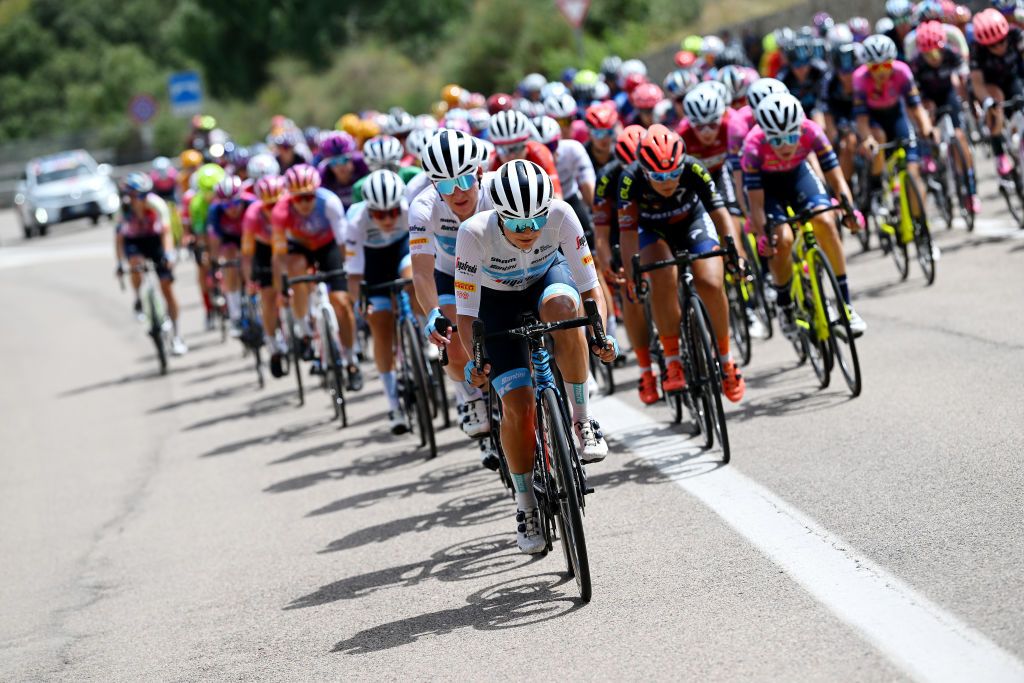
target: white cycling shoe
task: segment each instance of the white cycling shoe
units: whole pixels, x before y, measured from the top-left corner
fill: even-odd
[[[188,348],[185,342],[180,337],[176,336],[172,338],[171,345],[171,354],[177,356],[183,356],[188,352]]]
[[[851,306],[847,304],[847,312],[851,330],[856,337],[863,335],[867,328],[867,324]]]
[[[608,448],[607,443],[604,439],[599,425],[595,419],[577,421],[574,426],[580,457],[584,464],[600,462],[608,455]]]
[[[489,433],[490,427],[490,422],[487,415],[486,405],[486,401],[483,397],[466,402],[457,408],[460,415],[460,427],[467,436],[471,438],[481,438]]]
[[[764,324],[759,319],[752,309],[747,309],[746,313],[748,320],[748,327],[751,338],[758,339],[768,339],[768,331]]]
[[[389,421],[390,432],[395,435],[401,435],[409,432],[411,428],[407,415],[400,407],[398,410],[390,411],[388,415]]]
[[[516,516],[517,530],[517,544],[520,551],[526,554],[537,554],[545,551],[546,543],[541,530],[539,512],[537,508],[531,508],[527,510],[517,510]]]

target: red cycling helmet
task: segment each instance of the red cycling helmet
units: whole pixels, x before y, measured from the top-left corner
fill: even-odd
[[[973,23],[975,40],[982,45],[989,46],[1001,41],[1008,35],[1009,27],[1006,17],[994,8],[987,8],[974,16]]]
[[[615,153],[622,164],[629,164],[635,161],[638,146],[648,131],[642,126],[635,124],[625,127],[616,138]]]
[[[627,76],[623,85],[623,89],[627,94],[631,94],[634,89],[647,81],[646,77],[643,74],[633,73]]]
[[[288,169],[285,175],[285,182],[288,192],[294,195],[303,194],[309,194],[314,192],[321,186],[321,179],[319,174],[315,168],[307,164],[299,164]]]
[[[664,97],[663,93],[660,87],[652,83],[642,83],[633,90],[630,95],[630,103],[637,109],[653,109]]]
[[[280,176],[269,175],[261,178],[255,183],[254,191],[259,200],[265,205],[270,205],[276,203],[285,192],[285,182],[284,178]]]
[[[674,61],[677,66],[682,69],[686,69],[692,66],[696,61],[696,55],[692,52],[684,50],[680,50],[674,54]]]
[[[489,114],[493,115],[501,111],[505,111],[510,110],[513,106],[513,100],[512,96],[504,93],[496,93],[487,98],[486,105]]]
[[[619,119],[618,113],[615,105],[610,101],[592,105],[585,110],[585,119],[588,126],[598,129],[611,129],[618,123]]]
[[[640,143],[637,149],[637,160],[647,170],[653,172],[668,172],[676,170],[680,166],[685,150],[685,146],[680,136],[662,124],[655,124],[648,129],[647,134]]]
[[[920,52],[924,53],[942,49],[946,44],[946,34],[945,30],[940,22],[933,20],[922,23],[917,30],[917,47]]]

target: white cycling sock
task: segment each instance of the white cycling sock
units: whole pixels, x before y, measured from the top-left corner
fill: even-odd
[[[533,485],[533,471],[522,474],[511,473],[515,490],[515,496],[517,507],[522,510],[532,509],[537,507],[537,503],[534,492]]]
[[[228,310],[230,320],[238,320],[241,315],[241,291],[232,291],[226,293],[226,299]]]
[[[397,392],[397,382],[394,371],[380,373],[380,377],[384,385],[389,404],[390,411],[397,411],[400,407]]]
[[[454,383],[455,392],[458,405],[463,405],[468,402],[482,398],[483,395],[481,390],[463,381]]]
[[[589,418],[589,401],[588,382],[578,383],[566,382],[569,389],[571,401],[570,402],[573,414],[573,422],[575,423]]]
[[[298,323],[299,331],[302,336],[308,337],[312,337],[313,333],[312,328],[309,321],[308,316],[304,316],[298,319]]]
[[[353,366],[357,364],[355,350],[351,348],[346,347],[342,347],[342,354],[344,363],[349,366]]]

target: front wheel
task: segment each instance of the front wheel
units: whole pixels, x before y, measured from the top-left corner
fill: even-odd
[[[428,446],[428,458],[434,458],[438,455],[432,418],[431,404],[429,395],[430,387],[422,346],[419,341],[419,336],[411,319],[407,319],[403,322],[400,334],[402,338],[401,342],[405,361],[409,368],[411,379],[415,386],[412,389],[413,407],[417,421],[419,425],[421,444]]]
[[[287,337],[289,344],[290,365],[294,369],[297,383],[297,387],[299,402],[300,406],[304,405],[304,390],[302,378],[301,367],[302,351],[300,347],[300,341],[296,331],[296,324],[292,310],[289,306],[286,310],[285,320],[287,325]]]
[[[842,374],[853,397],[859,396],[862,390],[862,379],[858,355],[846,308],[837,279],[829,262],[823,258],[814,258],[815,272],[821,294],[821,301],[827,320],[829,332],[828,341],[832,355]]]
[[[332,332],[330,322],[327,315],[322,315],[321,345],[322,354],[321,368],[325,374],[324,378],[328,393],[331,398],[335,416],[339,418],[341,428],[348,427],[346,404],[344,394],[344,381],[345,369],[342,362],[339,344],[335,336]]]
[[[935,282],[936,271],[935,254],[923,202],[919,194],[916,184],[912,182],[907,182],[908,199],[914,200],[919,208],[918,216],[912,216],[913,236],[917,260],[924,274],[928,286]],[[904,253],[906,253],[906,245],[904,245]],[[910,180],[909,174],[905,179]]]
[[[730,335],[740,355],[741,365],[745,366],[750,363],[752,350],[749,322],[747,315],[747,299],[743,295],[749,284],[738,280],[744,275],[734,275],[726,278],[726,286],[728,302]]]
[[[717,354],[717,343],[706,308],[698,296],[690,296],[689,301],[689,309],[685,316],[684,329],[692,373],[687,379],[692,389],[692,397],[700,406],[698,411],[703,422],[701,428],[705,435],[705,446],[709,448],[713,445],[716,436],[722,451],[722,462],[728,463],[731,455],[725,415],[721,398],[721,370]]]

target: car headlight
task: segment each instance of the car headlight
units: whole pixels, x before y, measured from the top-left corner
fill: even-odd
[[[19,206],[25,202],[26,198],[23,193],[17,193],[14,198],[14,203]]]
[[[114,212],[119,208],[120,204],[120,197],[115,191],[114,193],[108,194],[105,201],[105,207],[108,212]]]
[[[34,218],[38,224],[43,224],[47,223],[49,217],[46,210],[42,208],[37,208],[34,213]]]

